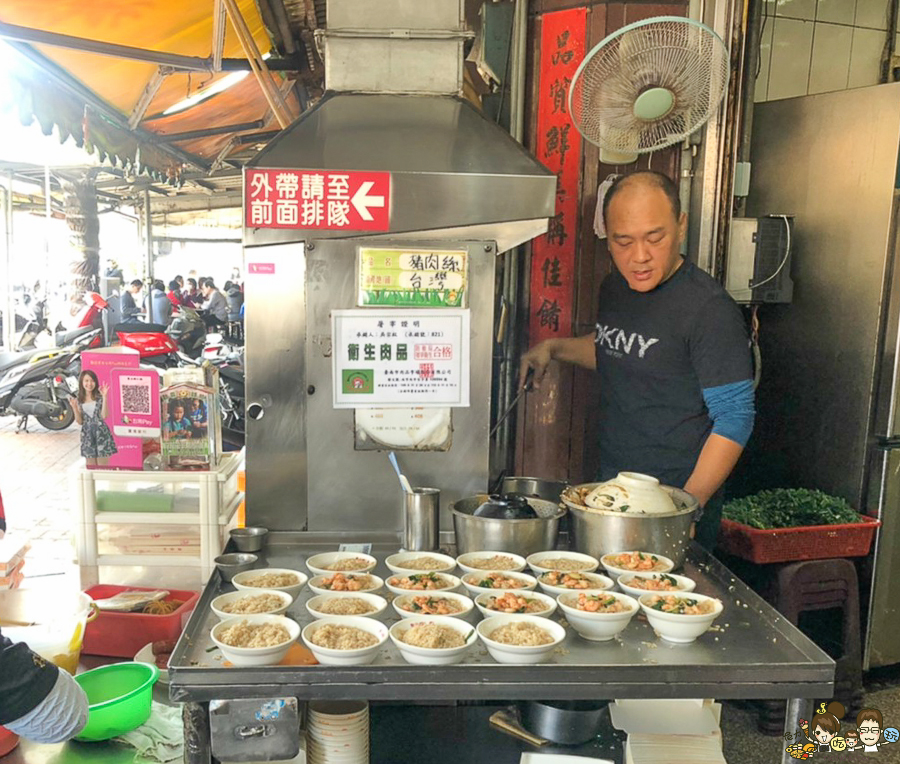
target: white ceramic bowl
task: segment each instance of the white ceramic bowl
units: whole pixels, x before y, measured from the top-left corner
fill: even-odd
[[[321,594],[348,593],[354,594],[362,592],[369,593],[375,593],[382,589],[384,582],[381,578],[371,573],[364,574],[340,574],[347,577],[351,576],[360,575],[368,576],[371,581],[371,586],[360,591],[346,592],[342,590],[333,590],[322,586],[322,583],[326,580],[333,577],[334,574],[317,576],[311,579],[309,583],[310,589],[316,594]]]
[[[448,665],[460,662],[468,650],[477,640],[475,628],[461,619],[445,618],[414,620],[402,620],[392,625],[389,632],[391,639],[398,649],[404,659],[410,664],[431,665]],[[410,629],[421,625],[430,623],[449,628],[459,633],[464,638],[464,644],[460,647],[437,649],[421,647],[408,644],[401,640],[400,636]]]
[[[521,664],[533,664],[545,662],[550,659],[553,651],[565,638],[566,631],[561,625],[550,619],[528,615],[515,615],[508,614],[493,616],[480,622],[476,628],[479,637],[484,643],[490,654],[498,663]],[[533,646],[523,646],[509,645],[494,641],[489,637],[495,630],[510,623],[528,621],[537,627],[549,632],[554,639],[550,644]]]
[[[465,574],[462,578],[462,584],[472,596],[476,596],[487,593],[499,594],[508,589],[479,586],[476,582],[482,580],[490,574],[497,573],[520,582],[514,589],[529,590],[534,590],[538,584],[534,577],[524,573],[507,571],[475,571],[477,572]]]
[[[460,586],[460,579],[448,573],[435,573],[434,575],[439,578],[447,585],[440,589],[410,589],[391,583],[392,580],[400,580],[417,576],[430,575],[427,573],[414,573],[406,571],[389,576],[385,583],[389,591],[396,595],[401,595],[413,593],[422,594],[429,594],[433,595],[445,592],[451,592],[457,590]]]
[[[609,575],[615,580],[621,575],[631,573],[643,572],[652,573],[665,573],[670,572],[674,567],[673,560],[658,554],[640,551],[627,551],[603,555],[600,561],[603,566]],[[617,566],[612,560],[616,557],[623,554],[639,554],[657,558],[656,567],[652,569],[634,570]]]
[[[592,572],[596,570],[600,567],[599,561],[595,558],[589,555],[576,552],[564,551],[551,551],[534,553],[527,558],[527,564],[536,575],[553,570],[561,570],[561,568],[551,565],[545,564],[545,561],[562,559],[567,560],[576,561],[585,567],[578,568],[577,572]],[[570,568],[564,572],[572,572]]]
[[[324,665],[364,665],[372,662],[388,637],[388,628],[378,620],[359,616],[335,616],[316,620],[304,627],[301,633],[301,638],[319,662]],[[375,645],[352,650],[341,650],[321,647],[313,643],[310,638],[317,630],[327,624],[341,625],[360,629],[373,634],[378,640]]]
[[[620,575],[617,580],[617,584],[620,589],[633,597],[637,598],[649,592],[659,594],[692,592],[696,585],[695,581],[687,577],[670,573],[631,573]],[[634,579],[652,579],[661,577],[663,576],[673,579],[678,589],[670,591],[653,591],[636,587],[632,585]]]
[[[377,564],[376,558],[370,555],[361,553],[340,551],[333,551],[313,555],[307,559],[306,564],[313,575],[330,575],[336,572],[364,573],[373,570]],[[364,560],[366,563],[365,567],[356,568],[350,567],[340,567],[341,562],[349,560]]]
[[[519,555],[508,552],[481,551],[468,553],[458,556],[456,561],[460,568],[466,573],[471,573],[486,572],[490,570],[497,570],[498,568],[477,567],[470,564],[474,561],[487,560],[498,556],[508,558],[511,562],[511,566],[505,570],[515,572],[519,572],[524,570],[526,566],[526,562],[525,558]]]
[[[412,620],[427,620],[453,618],[460,619],[466,619],[474,610],[475,605],[471,599],[465,595],[456,592],[446,591],[422,592],[413,593],[407,592],[394,598],[392,605],[397,614],[403,619]],[[423,614],[403,609],[404,604],[419,596],[429,596],[437,598],[446,598],[457,602],[463,608],[459,613],[445,614]]]
[[[210,635],[212,640],[220,650],[224,657],[235,666],[260,666],[277,664],[284,658],[291,646],[297,639],[300,633],[300,626],[291,619],[281,615],[246,615],[229,618],[222,621],[211,629]],[[224,629],[240,623],[244,621],[251,625],[270,624],[281,625],[287,630],[290,637],[287,641],[276,646],[254,648],[229,646],[221,642],[217,637]]]
[[[559,596],[558,602],[568,622],[579,635],[585,639],[592,641],[606,641],[611,639],[626,628],[633,617],[638,613],[640,609],[637,601],[628,595],[604,591],[593,596],[611,597],[622,603],[628,608],[626,612],[616,613],[589,612],[580,610],[575,606],[580,593],[570,593]]]
[[[284,614],[293,602],[294,597],[286,591],[253,588],[253,590],[242,589],[217,596],[211,603],[211,609],[220,620],[225,620],[237,617],[243,614],[223,611],[222,607],[243,598],[259,595],[271,595],[280,599],[282,604],[274,609],[260,614],[280,615]]]
[[[640,597],[639,602],[652,628],[665,640],[677,643],[690,643],[709,629],[713,622],[723,612],[723,605],[721,600],[692,592],[685,594],[675,594],[678,596],[697,601],[713,601],[715,610],[710,614],[686,615],[662,612],[651,607],[646,603],[657,593],[645,593]]]
[[[451,556],[435,552],[401,552],[391,555],[385,559],[385,563],[389,570],[394,573],[404,573],[443,572],[448,573],[453,571],[456,566],[456,560]],[[417,559],[426,557],[433,559],[441,563],[441,567],[427,570],[407,567],[403,564]]]
[[[493,592],[485,593],[478,595],[475,600],[475,604],[484,617],[488,618],[506,613],[501,611],[489,609],[487,605],[491,597],[499,597],[507,593],[522,597],[530,600],[534,600],[542,604],[543,608],[537,612],[531,612],[526,614],[548,618],[557,610],[557,603],[554,598],[538,592],[530,590],[498,590]]]
[[[269,590],[285,592],[296,598],[309,578],[302,572],[295,570],[279,568],[260,568],[236,574],[232,579],[232,583],[236,589],[258,592],[264,589]],[[293,574],[298,577],[299,583],[287,586],[271,586],[263,587],[249,586],[245,582],[268,573],[281,574]]]
[[[306,609],[314,619],[333,617],[334,614],[325,613],[318,609],[327,600],[355,598],[365,601],[374,609],[370,612],[360,614],[361,617],[374,618],[382,614],[387,608],[388,602],[380,595],[363,592],[334,592],[336,593],[320,594],[309,599],[306,603]]]
[[[542,574],[537,578],[538,584],[544,593],[553,596],[557,596],[568,593],[583,591],[590,593],[597,593],[607,590],[612,589],[615,584],[613,580],[604,575],[597,573],[585,572],[581,574],[597,585],[596,588],[582,589],[577,589],[561,586],[557,586],[546,583],[541,579]]]

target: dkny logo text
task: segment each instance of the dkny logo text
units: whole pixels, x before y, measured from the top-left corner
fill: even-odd
[[[648,349],[653,345],[659,342],[659,338],[650,338],[646,339],[641,335],[635,332],[628,334],[623,330],[619,328],[605,325],[597,324],[597,332],[595,342],[600,345],[604,346],[617,353],[622,353],[630,355],[637,341],[637,357],[643,359]]]

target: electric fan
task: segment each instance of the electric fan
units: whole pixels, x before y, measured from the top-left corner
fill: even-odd
[[[590,51],[575,73],[568,95],[568,105],[573,122],[584,138],[601,149],[601,161],[613,164],[634,162],[638,154],[651,152],[683,140],[706,122],[721,102],[729,76],[729,56],[724,42],[712,29],[692,19],[666,16],[652,18],[628,25],[608,36]]]

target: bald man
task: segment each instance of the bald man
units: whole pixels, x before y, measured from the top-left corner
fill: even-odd
[[[687,224],[675,184],[663,174],[647,171],[621,177],[609,189],[602,208],[614,269],[601,284],[597,330],[583,337],[547,340],[531,348],[522,358],[520,384],[531,367],[538,387],[551,361],[568,362],[600,374],[600,480],[610,479],[622,470],[652,474],[665,484],[679,486],[694,495],[705,509],[697,530],[697,540],[710,550],[715,546],[722,506],[721,487],[733,469],[753,429],[754,407],[751,358],[747,330],[739,308],[718,282],[679,255]]]

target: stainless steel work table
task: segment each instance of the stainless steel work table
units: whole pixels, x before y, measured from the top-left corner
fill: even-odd
[[[213,699],[294,696],[301,700],[316,698],[345,698],[404,701],[651,698],[790,699],[786,725],[795,730],[804,699],[831,698],[835,665],[831,658],[703,549],[694,544],[681,572],[697,581],[697,592],[718,597],[726,606],[711,630],[690,645],[669,644],[657,636],[640,614],[613,642],[588,642],[571,630],[549,663],[531,666],[497,664],[480,644],[458,665],[433,667],[408,665],[389,641],[370,665],[342,667],[322,666],[225,667],[208,634],[218,620],[209,607],[213,597],[234,589],[213,574],[170,661],[170,695],[172,700],[189,704],[188,730],[202,735],[202,704]],[[305,559],[318,552],[335,550],[340,542],[370,541],[379,564],[374,573],[384,578],[390,575],[382,560],[398,550],[395,537],[344,538],[336,535],[285,532],[269,534],[269,544],[260,554],[259,567],[271,566],[307,571]],[[312,592],[306,587],[287,613],[303,626],[312,619],[304,607]],[[388,624],[398,619],[392,608],[385,613]]]

